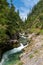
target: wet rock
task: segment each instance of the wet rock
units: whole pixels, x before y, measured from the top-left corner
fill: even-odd
[[[27,43],[23,43],[24,46],[28,44]]]
[[[20,45],[18,41],[19,40],[14,39],[16,40],[10,40],[11,47],[12,46],[14,47],[12,48],[17,47]]]
[[[18,41],[19,37],[20,39],[19,32],[14,33],[16,34],[12,34],[12,39],[17,39]]]
[[[18,47],[19,45],[18,38],[19,40],[19,33],[18,32],[14,34],[10,37],[12,39],[9,39],[6,43],[2,44],[0,44],[0,60],[1,60],[3,53],[14,48],[14,47]]]
[[[11,41],[0,46],[0,62],[3,54],[3,53],[14,48],[14,47],[18,47],[19,45],[19,44],[18,40],[11,40]]]

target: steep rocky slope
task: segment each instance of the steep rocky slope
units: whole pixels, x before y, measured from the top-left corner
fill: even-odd
[[[28,47],[24,49],[25,51],[21,58],[21,60],[23,63],[23,65],[43,65],[43,35],[40,35],[32,37],[32,40]]]

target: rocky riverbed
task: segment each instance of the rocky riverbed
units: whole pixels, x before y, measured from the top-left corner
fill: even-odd
[[[23,37],[23,38],[28,40],[28,46],[26,48],[23,49],[23,53],[20,54],[19,57],[18,57],[20,61],[17,62],[17,64],[14,64],[14,65],[43,65],[43,35],[37,35],[38,34],[32,33],[32,34],[28,34],[27,37],[21,36],[21,38]],[[22,40],[23,44],[25,40],[24,41]],[[13,41],[12,39],[11,41]],[[11,65],[13,65],[12,63]],[[21,40],[21,39],[20,39]],[[16,41],[16,40],[15,40]],[[21,42],[21,41],[20,41]],[[27,41],[26,42],[27,42]],[[20,49],[19,49],[20,50]],[[14,61],[14,60],[13,61]]]
[[[10,40],[14,42],[14,45],[15,46],[13,49],[9,50],[3,54],[3,56],[2,56],[2,60],[1,60],[0,65],[13,65],[17,63],[18,64],[18,62],[22,64],[22,62],[20,61],[20,56],[19,55],[21,55],[22,52],[24,52],[24,51],[22,51],[24,48],[28,46],[27,40],[26,37],[24,35],[22,35],[20,37],[19,40],[18,40],[20,45],[19,46],[17,45],[17,40]],[[16,47],[15,44],[17,45]],[[18,54],[20,54],[18,55]],[[18,47],[17,46],[18,46]],[[20,62],[19,61],[20,61]]]
[[[31,41],[30,44],[23,50],[25,50],[24,53],[19,57],[21,57],[21,61],[23,64],[21,65],[43,65],[43,35],[37,35],[37,36],[32,34],[29,38],[28,36],[28,40],[30,37]]]

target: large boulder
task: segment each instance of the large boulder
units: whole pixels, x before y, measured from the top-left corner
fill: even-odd
[[[13,40],[16,39],[18,40],[20,36],[19,37],[19,32],[14,33],[16,34],[12,34],[12,38]]]

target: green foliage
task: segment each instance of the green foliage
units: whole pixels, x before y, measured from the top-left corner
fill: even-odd
[[[30,33],[34,33],[33,32],[37,34],[40,33],[40,29],[36,28],[30,28],[29,32],[30,30]]]
[[[38,53],[40,51],[36,50],[35,49],[34,53]]]
[[[26,23],[26,28],[36,28],[43,29],[43,1],[41,0],[40,0],[37,5],[33,6],[35,7],[33,8],[31,13],[29,15],[28,13],[27,19],[25,23]]]
[[[31,59],[35,56],[32,54],[30,54],[29,57]]]
[[[9,38],[8,34],[7,36],[6,33],[6,28],[4,26],[0,26],[0,45],[2,42],[2,44],[7,42]]]
[[[18,65],[23,65],[23,63],[21,62],[19,62]]]
[[[0,43],[2,43],[2,44],[6,42],[7,39],[10,39],[10,36],[12,36],[12,33],[13,35],[16,31],[20,31],[21,28],[22,30],[22,25],[21,24],[23,23],[21,19],[20,20],[19,11],[16,12],[15,9],[14,5],[13,5],[11,0],[11,8],[9,5],[7,1],[8,0],[0,0]],[[10,35],[7,34],[9,33]]]

